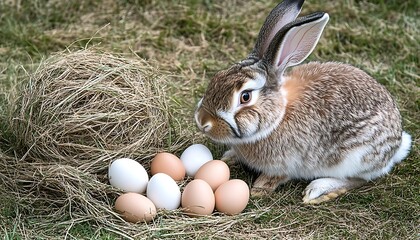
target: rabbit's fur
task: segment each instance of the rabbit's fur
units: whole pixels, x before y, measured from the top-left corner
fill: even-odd
[[[225,153],[224,158],[233,158],[262,173],[253,184],[251,193],[256,194],[272,191],[280,184],[292,179],[315,179],[305,190],[304,203],[318,203],[334,198],[352,188],[357,187],[390,171],[393,165],[407,157],[411,144],[411,136],[402,131],[400,113],[394,100],[388,91],[375,80],[362,70],[346,64],[333,62],[322,63],[314,62],[297,66],[312,52],[329,18],[327,13],[316,13],[296,19],[303,1],[284,0],[271,12],[261,30],[255,47],[248,58],[216,74],[210,82],[203,98],[199,103],[195,115],[198,127],[208,136],[215,141],[229,145],[232,149]]]

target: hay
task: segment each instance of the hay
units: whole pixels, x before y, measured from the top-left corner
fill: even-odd
[[[170,116],[165,91],[167,79],[156,70],[140,59],[132,60],[124,59],[107,54],[100,54],[87,50],[70,53],[60,53],[44,61],[30,77],[29,82],[23,87],[21,96],[16,103],[15,113],[11,121],[12,131],[15,137],[19,141],[17,149],[23,149],[29,157],[45,159],[51,162],[64,163],[88,171],[99,166],[106,167],[109,159],[121,155],[135,158],[140,160],[147,159],[161,149],[173,147],[168,144],[171,132],[170,125]]]
[[[177,129],[173,129],[166,91],[167,77],[140,59],[127,59],[104,53],[98,53],[88,50],[59,53],[42,62],[20,89],[20,96],[10,104],[13,108],[9,117],[7,137],[4,141],[11,143],[7,154],[0,150],[0,189],[9,202],[25,216],[31,216],[30,228],[27,221],[17,222],[16,226],[24,232],[34,228],[49,238],[59,232],[68,234],[69,230],[77,223],[87,222],[95,224],[99,230],[104,228],[122,235],[136,229],[135,225],[126,223],[113,210],[113,204],[120,191],[109,186],[106,174],[110,162],[117,157],[130,157],[136,159],[147,169],[150,157],[162,150],[177,152],[184,148],[190,142],[177,140]],[[32,233],[21,233],[25,235]]]

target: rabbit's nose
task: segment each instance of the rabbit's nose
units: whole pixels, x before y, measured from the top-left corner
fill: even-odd
[[[198,127],[202,132],[207,133],[211,130],[212,126],[211,116],[207,111],[203,109],[199,109],[196,113],[195,118],[196,118],[196,122]]]

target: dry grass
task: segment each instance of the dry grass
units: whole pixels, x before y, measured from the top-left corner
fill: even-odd
[[[173,142],[207,141],[197,136],[192,117],[195,104],[202,95],[208,80],[215,72],[244,57],[252,47],[260,26],[268,12],[278,1],[267,0],[255,2],[232,1],[146,1],[130,0],[117,2],[105,0],[50,1],[47,9],[41,0],[29,1],[15,1],[16,5],[8,6],[0,17],[0,124],[2,139],[0,182],[0,201],[4,202],[0,209],[1,232],[8,238],[41,239],[61,238],[78,239],[118,239],[122,236],[137,238],[155,238],[184,239],[188,238],[255,239],[291,238],[296,239],[418,239],[420,235],[420,163],[418,143],[420,138],[419,66],[418,49],[420,19],[418,15],[419,4],[415,1],[360,1],[346,0],[330,2],[314,0],[305,2],[303,13],[325,9],[332,17],[319,44],[310,58],[322,61],[342,61],[361,67],[385,85],[396,99],[402,112],[405,129],[412,134],[414,142],[412,154],[387,176],[331,202],[316,207],[301,204],[301,194],[307,183],[298,181],[287,184],[270,196],[252,199],[243,214],[233,217],[218,215],[198,219],[185,217],[180,211],[160,213],[151,224],[130,224],[124,222],[112,212],[112,204],[119,193],[107,186],[104,174],[91,174],[87,171],[81,172],[71,163],[56,168],[52,163],[41,168],[37,163],[46,161],[33,154],[31,163],[26,154],[29,146],[15,141],[5,118],[10,100],[15,98],[10,93],[22,75],[26,80],[35,71],[41,59],[67,47],[73,52],[88,45],[122,56],[122,61],[140,60],[132,54],[145,59],[152,66],[162,70],[167,79],[168,109],[172,115],[170,143],[166,147],[172,146]],[[232,178],[241,178],[251,183],[254,176],[238,165],[231,166]],[[216,157],[220,157],[224,148],[207,142]],[[106,168],[107,164],[99,166],[85,166],[84,169]],[[29,73],[23,74],[18,70],[22,64]],[[32,172],[32,180],[28,180],[28,172]],[[37,152],[44,154],[46,150],[41,149]]]
[[[109,159],[122,154],[142,160],[150,157],[161,149],[176,150],[177,143],[168,144],[171,132],[170,121],[171,116],[167,104],[165,75],[159,73],[144,61],[139,60],[135,61],[118,58],[108,54],[101,54],[86,50],[76,52],[58,54],[41,63],[34,73],[30,73],[29,79],[19,91],[21,95],[13,104],[15,108],[10,120],[11,131],[17,142],[15,148],[26,152],[28,157],[48,159],[52,162],[74,161],[65,163],[89,171],[94,166],[106,165]]]

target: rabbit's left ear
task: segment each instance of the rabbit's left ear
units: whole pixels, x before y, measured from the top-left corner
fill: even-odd
[[[299,64],[307,58],[313,50],[318,42],[325,26],[329,19],[329,15],[327,13],[319,12],[307,16],[296,19],[295,21],[283,27],[276,35],[273,39],[263,59],[271,67],[279,74],[283,74],[286,68]]]
[[[303,4],[304,0],[285,0],[280,3],[270,12],[261,28],[254,48],[250,54],[249,54],[248,58],[261,59],[266,51],[270,43],[274,37],[277,32],[284,26],[289,23],[294,21],[300,12]]]

